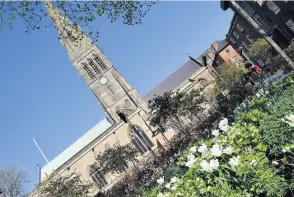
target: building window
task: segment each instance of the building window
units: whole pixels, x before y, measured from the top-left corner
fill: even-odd
[[[95,73],[99,75],[100,74],[101,74],[100,70],[99,69],[92,59],[88,59],[88,62],[91,67]]]
[[[208,81],[205,79],[199,79],[198,81],[201,85],[201,87],[206,87],[208,85]]]
[[[242,43],[243,47],[247,49],[248,51],[249,49],[249,47],[247,43],[243,41]]]
[[[228,55],[229,54],[232,52],[228,49],[225,49],[225,51]]]
[[[270,10],[275,14],[277,15],[280,11],[281,9],[276,5],[277,4],[272,1],[266,1],[266,4],[265,4],[268,8]]]
[[[267,15],[266,18],[269,22],[273,23],[272,22],[271,17],[270,19]]]
[[[256,13],[252,16],[252,17],[255,22],[260,26],[264,23],[264,21],[260,15]]]
[[[255,41],[254,40],[253,41],[252,36],[248,35],[247,34],[246,38],[251,44]]]
[[[236,44],[236,40],[232,37],[231,36],[230,41],[234,44]]]
[[[90,77],[92,79],[94,79],[95,76],[94,75],[90,69],[88,67],[86,63],[82,63],[82,66],[83,68],[87,73]]]
[[[239,31],[243,32],[244,30],[244,28],[238,23],[236,27],[240,30]]]
[[[99,172],[93,172],[95,173],[91,173],[91,177],[95,184],[101,189],[108,185],[108,183],[104,176],[100,175]]]
[[[93,55],[94,57],[95,62],[99,65],[102,70],[106,70],[107,69],[105,65],[101,62],[100,61],[99,57],[97,57],[99,56],[95,54]]]
[[[239,38],[239,34],[238,33],[234,31],[233,34],[237,39]]]
[[[290,19],[286,22],[286,26],[293,32],[294,32],[294,22]]]
[[[78,39],[75,39],[75,38],[70,31],[66,30],[67,32],[67,37],[70,41],[74,41]]]
[[[138,126],[137,126],[134,125],[129,127],[129,131],[132,141],[134,145],[141,154],[143,154],[149,151],[154,146],[150,139],[148,137],[142,129]]]
[[[245,8],[247,4],[247,2],[243,1],[236,1],[239,5],[241,8]]]

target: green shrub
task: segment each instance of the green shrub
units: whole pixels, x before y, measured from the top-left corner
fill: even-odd
[[[271,103],[270,111],[268,109],[268,116],[264,118],[262,122],[260,127],[262,131],[263,138],[263,142],[270,147],[271,154],[277,155],[282,148],[285,144],[293,142],[294,138],[294,128],[289,126],[287,123],[283,122],[283,118],[287,115],[294,112],[294,85],[291,85],[285,90],[281,96],[277,98],[276,102]]]

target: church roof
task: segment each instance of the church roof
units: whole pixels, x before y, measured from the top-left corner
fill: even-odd
[[[186,80],[193,74],[198,71],[201,67],[197,64],[191,60],[188,60],[185,64],[181,66],[178,70],[173,73],[162,82],[153,89],[143,97],[144,101],[147,102],[152,99],[156,96],[160,96],[167,92],[171,91],[177,88],[180,84]],[[203,61],[202,56],[206,55],[206,64],[212,66],[213,61],[218,53],[224,49],[228,44],[225,40],[220,40],[213,43],[212,43],[210,47],[196,59],[199,63],[203,65]]]
[[[147,102],[152,99],[153,99],[154,95],[158,96],[162,95],[166,92],[168,92],[174,89],[179,86],[182,82],[186,80],[194,73],[198,71],[201,67],[191,60],[188,60],[185,64],[181,66],[178,70],[173,73],[162,82],[156,87],[146,94],[143,99]]]
[[[77,140],[61,153],[41,169],[41,180],[45,179],[48,176],[55,170],[56,170],[69,160],[88,145],[97,138],[108,129],[112,126],[106,119],[103,119],[91,129],[81,137]]]

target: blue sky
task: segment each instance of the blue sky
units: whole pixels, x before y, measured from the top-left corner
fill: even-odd
[[[32,141],[32,136],[36,139],[50,161],[52,159],[97,123],[104,118],[101,108],[88,88],[69,61],[67,53],[58,40],[56,31],[52,28],[44,29],[26,35],[21,25],[16,23],[13,30],[0,34],[0,64],[1,68],[0,77],[1,100],[0,105],[0,130],[1,134],[0,149],[0,164],[13,164],[28,171],[29,182],[26,186],[26,192],[31,191],[38,180],[38,173],[37,164],[43,166],[45,162]],[[145,16],[143,24],[136,26],[125,26],[118,23],[110,24],[106,18],[99,18],[93,23],[94,29],[100,30],[98,45],[121,74],[143,95],[153,88],[188,60],[187,53],[193,56],[197,56],[207,49],[213,41],[224,39],[229,27],[233,13],[229,11],[223,12],[218,2],[161,2],[152,7],[151,11]]]

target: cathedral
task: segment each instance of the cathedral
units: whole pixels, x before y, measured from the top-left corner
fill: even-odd
[[[142,96],[125,80],[106,57],[100,48],[87,37],[79,26],[75,25],[57,10],[49,1],[44,1],[49,15],[59,33],[60,41],[68,53],[69,59],[85,82],[97,99],[104,111],[106,118],[101,121],[46,165],[40,169],[40,183],[46,181],[53,173],[61,176],[75,172],[81,174],[83,180],[95,183],[99,189],[104,189],[110,186],[118,178],[111,175],[104,177],[89,170],[89,166],[94,163],[94,159],[95,153],[102,152],[107,149],[118,143],[122,145],[132,142],[143,157],[149,154],[151,149],[156,149],[159,141],[163,146],[166,142],[161,134],[153,136],[152,131],[156,129],[149,126],[149,110],[147,104],[148,100],[152,99],[156,95],[161,95],[165,92],[172,91],[188,92],[193,89],[208,87],[212,87],[214,79],[207,67],[198,64],[192,59],[189,60],[176,71],[146,95]],[[212,44],[211,50],[205,51],[210,55],[214,50],[214,58],[219,53],[229,48],[228,44],[223,41],[218,41]],[[171,128],[166,134],[167,138],[171,138],[177,131]],[[36,189],[29,194],[29,197],[39,197],[37,186]],[[123,121],[121,117],[122,113],[127,118],[127,122]],[[210,60],[208,56],[206,63],[215,62]]]

